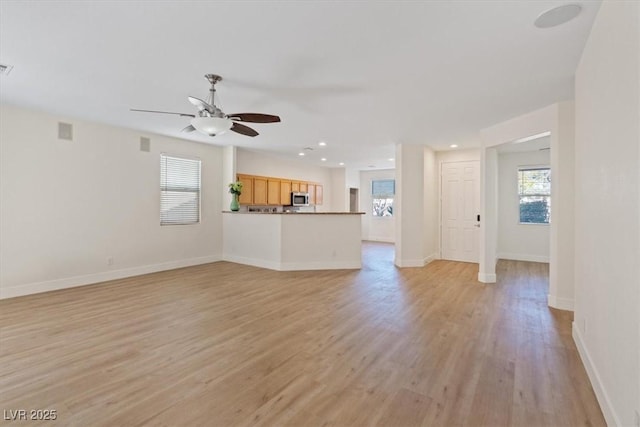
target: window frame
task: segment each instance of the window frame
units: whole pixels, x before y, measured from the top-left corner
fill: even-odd
[[[393,209],[395,202],[395,186],[396,182],[395,178],[383,178],[381,179],[371,179],[371,206],[372,218],[386,220],[394,217]],[[391,200],[391,210],[389,215],[376,215],[374,207],[375,201],[382,199]],[[374,182],[392,182],[392,192],[383,193],[383,192],[375,194],[374,190],[376,186]]]
[[[198,157],[180,154],[161,152],[160,157],[159,190],[160,188],[159,219],[159,223],[161,227],[168,226],[184,226],[197,225],[202,222],[202,198],[203,190],[202,186],[203,182],[202,177],[202,160]],[[168,191],[169,186],[166,186],[162,179],[163,163],[163,158],[170,158],[194,162],[197,162],[198,168],[197,204],[197,221],[179,222],[163,222],[163,192]],[[175,187],[178,188],[185,188],[183,187]],[[189,192],[188,190],[184,192]]]
[[[539,165],[523,165],[517,167],[516,176],[516,185],[518,209],[518,225],[533,226],[549,226],[551,222],[550,212],[551,206],[552,189],[551,186],[551,169],[550,165],[544,164]],[[549,170],[549,189],[548,194],[543,193],[527,194],[522,194],[520,188],[520,172],[525,171],[535,171],[538,170]],[[522,203],[521,201],[523,197],[542,197],[547,198],[547,204],[549,212],[549,217],[547,222],[522,222]]]

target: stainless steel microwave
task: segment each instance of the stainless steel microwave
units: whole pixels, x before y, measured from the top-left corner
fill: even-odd
[[[291,205],[294,206],[309,206],[309,193],[305,192],[292,192],[291,195]]]

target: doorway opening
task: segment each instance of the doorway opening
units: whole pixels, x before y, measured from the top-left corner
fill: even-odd
[[[350,188],[349,191],[349,212],[353,213],[358,212],[359,207],[358,204],[358,189],[356,188]]]

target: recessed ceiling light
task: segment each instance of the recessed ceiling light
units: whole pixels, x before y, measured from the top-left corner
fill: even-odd
[[[450,148],[456,148],[459,146],[456,144],[452,144],[451,143]]]
[[[326,142],[322,141],[318,142],[318,145],[321,146],[325,146],[327,145]]]
[[[298,154],[299,156],[303,156],[306,154],[303,152],[299,152]]]
[[[340,162],[339,164],[340,166],[344,166],[344,162]]]
[[[557,26],[567,22],[573,19],[579,15],[582,9],[581,5],[575,4],[568,4],[560,6],[548,10],[539,15],[537,19],[534,21],[534,25],[539,28],[549,28]]]
[[[324,162],[328,160],[325,158],[321,158],[321,162],[322,161]]]
[[[390,161],[394,161],[396,159],[392,158],[387,159]]]
[[[541,133],[522,138],[513,141],[514,144],[522,143],[526,142],[545,137],[550,136],[551,132],[550,131],[546,131]]]

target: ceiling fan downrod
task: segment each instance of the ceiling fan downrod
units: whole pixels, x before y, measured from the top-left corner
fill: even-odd
[[[217,82],[222,81],[222,77],[218,75],[214,74],[205,74],[205,78],[209,81],[211,85],[210,90],[209,97],[207,101],[209,105],[213,106],[216,110],[216,113],[219,109],[215,104],[215,95],[216,91],[215,86]]]

